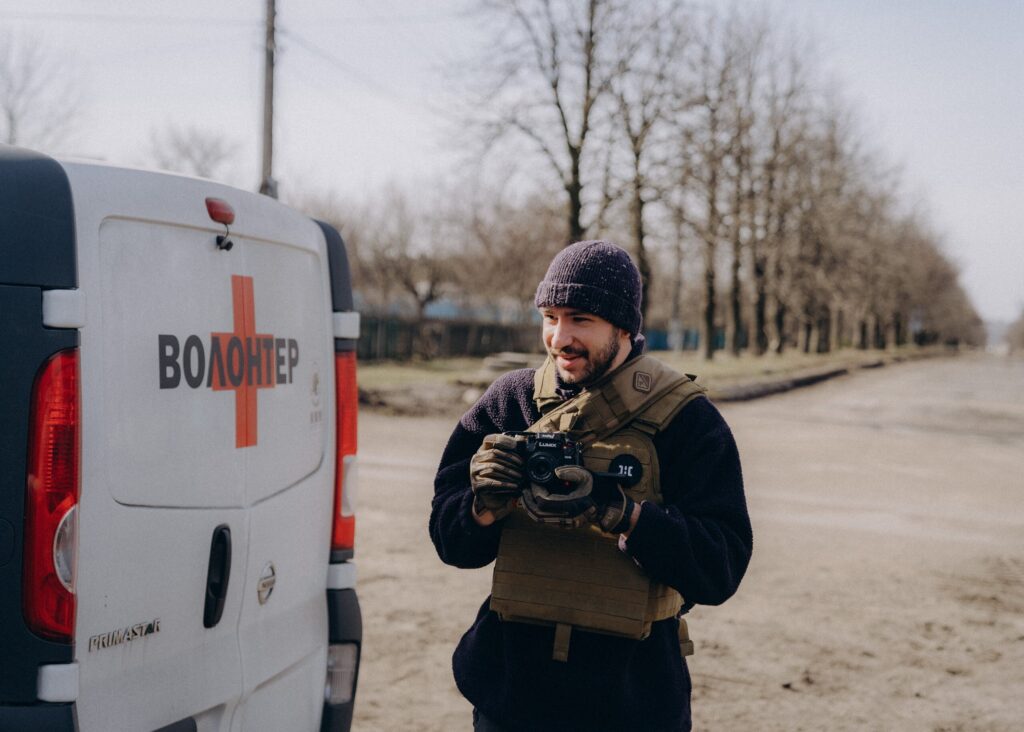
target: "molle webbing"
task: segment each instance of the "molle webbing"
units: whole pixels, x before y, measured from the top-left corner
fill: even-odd
[[[503,530],[502,545],[495,567],[491,607],[495,609],[495,597],[504,620],[559,623],[637,638],[643,637],[650,630],[644,619],[652,590],[651,581],[637,569],[632,559],[618,550],[613,540],[596,529],[569,531],[535,522],[518,510],[509,517]],[[599,562],[594,562],[593,553],[604,550],[606,556]],[[667,617],[678,611],[678,604],[665,612]]]
[[[534,402],[543,416],[528,429],[534,432],[557,431],[567,432],[584,446],[609,435],[630,423],[651,435],[665,427],[689,401],[707,392],[688,377],[678,373],[649,356],[642,355],[626,363],[571,399],[563,402],[556,392],[556,366],[549,357],[535,375]]]
[[[520,510],[506,518],[494,571],[491,606],[503,620],[550,624],[556,628],[553,658],[567,660],[571,627],[639,639],[648,636],[652,622],[676,615],[683,600],[673,588],[652,581],[631,558],[618,550],[617,538],[592,525],[573,530],[534,522]],[[629,489],[632,499],[662,502],[656,455],[651,437],[671,421],[684,405],[705,392],[702,388],[651,358],[642,356],[627,363],[575,397],[565,402],[555,394],[554,364],[549,360],[535,377],[535,400],[544,415],[528,429],[533,432],[566,431],[584,447],[584,462],[590,470],[605,470],[615,453],[623,450],[636,456],[651,469],[640,486]]]

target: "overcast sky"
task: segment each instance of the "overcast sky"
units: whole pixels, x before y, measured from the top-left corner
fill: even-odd
[[[908,204],[922,205],[944,239],[947,252],[962,268],[966,287],[984,318],[1010,320],[1024,309],[1024,0],[774,0],[778,14],[815,33],[833,79],[837,78],[856,107],[868,137],[902,168]],[[454,152],[445,142],[449,123],[439,113],[451,91],[440,68],[467,55],[479,41],[458,0],[278,0],[281,51],[277,77],[276,176],[288,191],[329,189],[356,197],[389,181],[428,180],[450,168]],[[99,157],[116,163],[147,164],[152,131],[170,126],[195,126],[224,134],[239,144],[239,162],[229,176],[238,186],[253,187],[258,179],[261,119],[263,0],[177,0],[173,4],[115,0],[0,0],[0,28],[20,37],[31,36],[66,62],[83,95],[80,119],[63,152]]]

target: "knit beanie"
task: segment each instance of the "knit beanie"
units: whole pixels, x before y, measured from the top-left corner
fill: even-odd
[[[536,292],[535,307],[570,307],[592,313],[629,332],[631,336],[637,335],[642,327],[640,307],[642,292],[640,273],[626,251],[611,242],[593,240],[577,242],[565,248],[555,256]]]

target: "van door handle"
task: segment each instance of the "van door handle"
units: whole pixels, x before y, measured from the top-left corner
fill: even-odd
[[[215,529],[212,536],[205,595],[204,618],[204,627],[211,628],[218,624],[222,616],[229,582],[231,563],[231,538],[230,527],[226,524],[222,524]]]

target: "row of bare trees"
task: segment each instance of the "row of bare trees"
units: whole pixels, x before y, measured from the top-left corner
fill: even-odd
[[[706,358],[713,356],[717,333],[725,329],[729,351],[781,351],[789,345],[820,352],[850,344],[864,348],[906,343],[909,338],[977,343],[983,338],[981,322],[959,283],[958,274],[924,219],[902,205],[897,177],[863,142],[848,104],[814,70],[822,65],[819,53],[796,33],[784,31],[763,11],[700,9],[672,0],[631,3],[622,0],[482,0],[481,19],[499,33],[468,79],[476,94],[464,115],[491,159],[528,159],[528,178],[539,188],[557,192],[564,215],[564,241],[611,234],[631,247],[645,283],[645,316],[676,331],[693,318],[693,289],[700,290],[699,316]]]
[[[1012,353],[1024,353],[1024,309],[1022,311],[1015,321],[1010,324],[1005,337],[1006,343]]]
[[[879,348],[916,341],[982,343],[983,327],[959,281],[959,275],[923,216],[902,205],[898,178],[861,139],[851,109],[813,70],[821,64],[810,43],[779,29],[764,13],[698,11],[671,0],[629,4],[622,0],[482,0],[479,13],[486,26],[501,29],[483,58],[465,66],[468,104],[459,114],[460,141],[476,155],[471,176],[463,182],[420,186],[418,197],[396,186],[359,207],[342,207],[325,199],[305,202],[308,208],[338,223],[354,253],[356,279],[366,307],[385,311],[402,301],[421,320],[427,306],[443,296],[489,312],[528,318],[534,289],[552,255],[565,243],[592,236],[613,238],[632,249],[645,283],[645,317],[649,325],[666,328],[680,346],[682,329],[700,328],[706,358],[721,345],[733,352],[829,351],[844,346]]]
[[[563,221],[559,207],[540,194],[512,203],[500,192],[465,184],[436,183],[419,186],[432,192],[416,196],[396,183],[356,204],[334,195],[300,195],[289,202],[337,227],[344,237],[361,306],[370,313],[401,315],[423,321],[428,306],[444,297],[472,316],[509,322],[528,322],[533,310],[533,294],[550,260],[564,244]]]

